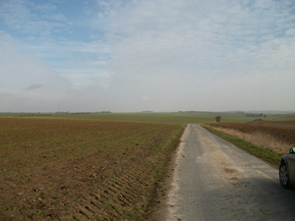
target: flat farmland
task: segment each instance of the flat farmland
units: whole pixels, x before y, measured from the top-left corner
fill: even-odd
[[[4,114],[0,114],[0,118],[19,118],[42,119],[60,119],[83,120],[94,120],[105,121],[128,122],[151,122],[158,123],[181,124],[193,124],[211,122],[216,122],[215,117],[219,114],[213,113],[83,113],[39,113],[6,113]],[[254,117],[248,117],[236,115],[224,114],[220,114],[221,122],[232,123],[241,123],[251,121],[257,119]]]
[[[172,152],[177,147],[179,139],[184,129],[184,125],[180,124],[146,123],[87,120],[24,119],[19,118],[0,118],[0,220],[135,220],[143,220],[148,217],[157,185],[163,176],[165,165],[169,160]]]

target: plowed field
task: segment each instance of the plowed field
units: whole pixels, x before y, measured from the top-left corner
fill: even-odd
[[[249,124],[258,125],[274,127],[278,128],[291,129],[295,130],[295,122],[294,120],[292,121],[253,121],[246,123]]]
[[[168,124],[118,122],[76,120],[48,120],[26,119],[0,119],[0,220],[143,220],[148,217],[152,200],[157,184],[163,175],[163,168],[169,159],[171,154],[177,145],[184,128],[180,125]]]

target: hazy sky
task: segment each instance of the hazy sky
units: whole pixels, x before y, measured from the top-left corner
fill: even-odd
[[[183,111],[194,110],[202,111],[259,110],[295,110],[295,0],[205,0],[116,0],[112,1],[52,0],[0,0],[0,111],[100,111],[109,110],[115,112],[140,111],[148,110],[157,111]]]

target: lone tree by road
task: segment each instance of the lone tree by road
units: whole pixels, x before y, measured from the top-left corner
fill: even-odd
[[[216,122],[220,122],[221,118],[221,116],[217,116],[215,117],[216,121]]]

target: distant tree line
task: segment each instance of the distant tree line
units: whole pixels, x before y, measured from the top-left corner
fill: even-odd
[[[257,114],[251,113],[246,113],[245,116],[248,117],[264,117],[264,118],[267,116],[262,113]]]

